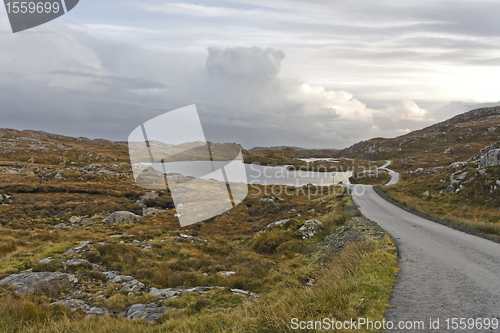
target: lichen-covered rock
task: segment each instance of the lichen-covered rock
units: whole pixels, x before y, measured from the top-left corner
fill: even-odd
[[[162,210],[155,208],[143,208],[143,216],[150,216],[156,214]]]
[[[453,153],[453,149],[450,147],[445,149],[444,150],[442,153],[443,154],[451,154]]]
[[[259,200],[262,202],[265,203],[274,203],[275,205],[279,205],[280,203],[280,202],[284,201],[284,199],[279,197],[271,196],[267,196],[269,197],[263,197]]]
[[[119,272],[115,271],[111,271],[102,273],[107,277],[109,283],[121,283],[121,291],[132,292],[139,292],[145,289],[144,283],[138,281],[131,276],[125,275],[119,275]]]
[[[278,226],[280,226],[286,223],[291,220],[288,218],[286,219],[285,219],[278,221],[270,223],[266,226],[266,229],[272,228]]]
[[[85,218],[81,220],[80,220],[78,224],[83,226],[84,225],[90,223],[92,223],[92,220],[89,218]]]
[[[481,168],[485,168],[491,166],[500,165],[500,149],[493,149],[488,151],[485,155],[481,157],[480,162],[480,166]]]
[[[65,300],[61,300],[50,304],[53,305],[60,305],[70,310],[75,311],[80,308],[83,309],[87,306],[85,302],[81,300],[75,299],[69,299]]]
[[[85,259],[70,259],[63,263],[64,266],[74,267],[81,266],[89,266],[91,265],[89,261]]]
[[[109,310],[103,307],[91,307],[83,301],[82,300],[74,299],[67,299],[65,300],[60,300],[49,305],[60,305],[72,311],[77,311],[75,310],[81,309],[85,311],[88,315],[101,316],[105,316],[109,315]]]
[[[471,162],[480,161],[486,154],[492,150],[500,148],[500,141],[497,141],[481,149],[478,153],[474,154],[471,158],[469,158],[468,162]]]
[[[109,315],[109,311],[106,308],[102,307],[91,307],[87,309],[84,310],[86,311],[88,315],[103,316],[107,316]]]
[[[303,225],[302,227],[297,230],[297,233],[303,238],[301,239],[306,239],[314,237],[323,227],[323,223],[321,221],[317,220],[307,220]]]
[[[163,315],[165,311],[169,310],[173,310],[175,308],[159,307],[156,303],[151,303],[146,305],[144,304],[136,304],[131,306],[125,313],[125,317],[129,319],[144,319],[151,323],[155,323],[155,321]]]
[[[43,259],[39,261],[39,264],[47,264],[53,261],[55,261],[50,257]]]
[[[33,272],[29,273],[14,274],[0,280],[0,285],[5,284],[13,287],[16,293],[22,294],[27,293],[45,291],[49,291],[53,292],[73,286],[78,281],[74,275],[57,272]]]
[[[178,238],[185,239],[189,240],[194,243],[202,243],[207,244],[208,242],[208,240],[201,239],[201,238],[189,235],[184,234],[180,233],[182,234],[179,234]]]
[[[80,242],[80,245],[74,248],[67,250],[69,251],[64,252],[65,255],[70,254],[74,254],[79,253],[85,249],[87,247],[92,247],[92,244],[90,244],[90,241],[82,241],[84,242]]]
[[[149,293],[161,299],[172,299],[181,297],[183,293],[188,292],[192,293],[195,292],[201,294],[205,294],[215,289],[221,290],[226,288],[217,286],[206,287],[200,286],[198,287],[182,287],[161,289],[151,288]],[[254,293],[247,291],[239,289],[230,289],[230,292],[236,295],[255,298],[259,298],[260,296]]]
[[[139,216],[131,212],[125,211],[117,211],[115,212],[114,212],[103,220],[103,222],[105,222],[109,225],[124,224],[128,224],[136,222],[140,220],[141,220],[141,216]]]
[[[73,223],[78,223],[82,220],[81,218],[76,216],[73,216],[69,218],[69,222],[75,224]]]

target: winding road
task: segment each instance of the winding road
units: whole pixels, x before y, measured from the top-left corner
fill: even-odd
[[[394,323],[394,329],[385,331],[396,332],[500,332],[500,326],[496,329],[478,329],[476,322],[471,326],[467,326],[465,330],[453,329],[452,318],[473,318],[475,321],[479,318],[500,318],[500,244],[455,230],[412,214],[386,201],[375,192],[372,186],[360,185],[348,185],[352,190],[353,199],[363,215],[377,223],[395,239],[398,247],[400,272],[397,277],[398,282],[395,287],[391,303],[395,307],[389,309],[385,319]],[[439,329],[431,329],[429,321],[432,317],[433,323],[439,318]],[[400,174],[392,172],[393,177],[389,184],[396,184]],[[416,322],[423,321],[424,327],[415,328]],[[403,321],[403,329],[398,328],[398,323]],[[381,167],[387,170],[389,163]],[[448,328],[446,318],[450,319]],[[458,319],[458,325],[464,327]]]

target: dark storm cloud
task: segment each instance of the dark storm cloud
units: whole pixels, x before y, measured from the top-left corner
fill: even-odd
[[[285,144],[310,147],[343,147],[360,140],[376,136],[395,136],[498,99],[496,84],[500,71],[500,25],[496,16],[500,9],[498,1],[283,1],[244,0],[237,3],[233,1],[207,0],[202,3],[149,1],[133,2],[88,0],[64,17],[29,34],[14,36],[0,33],[0,105],[1,127],[30,128],[76,136],[104,137],[121,141],[139,124],[162,113],[193,103],[197,104],[209,140],[241,142],[246,146]],[[0,12],[0,30],[7,28]],[[45,29],[51,34],[36,33]]]

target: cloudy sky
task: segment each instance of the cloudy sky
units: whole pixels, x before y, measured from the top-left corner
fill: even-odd
[[[56,20],[28,31],[12,34],[4,7],[0,8],[0,127],[42,130],[66,135],[125,140],[134,128],[153,117],[187,105],[196,104],[208,139],[221,142],[237,142],[248,148],[255,146],[287,145],[324,148],[341,148],[372,137],[394,137],[477,107],[499,104],[500,52],[500,1],[427,0],[413,1],[259,0],[184,2],[152,0],[82,0],[74,10]]]

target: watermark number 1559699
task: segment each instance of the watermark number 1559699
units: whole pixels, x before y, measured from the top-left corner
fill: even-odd
[[[8,14],[14,13],[15,14],[20,13],[24,14],[29,13],[33,14],[34,13],[59,13],[61,9],[60,3],[56,2],[44,2],[46,3],[41,2],[35,3],[37,2],[12,2],[10,1],[5,3],[6,8]]]
[[[26,30],[43,24],[53,20],[63,15],[73,9],[78,4],[79,0],[36,0],[22,1],[4,0],[4,3],[11,26],[12,30],[14,33]]]

